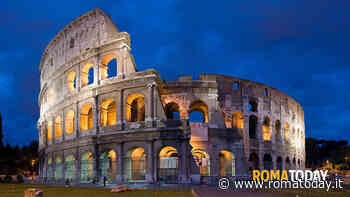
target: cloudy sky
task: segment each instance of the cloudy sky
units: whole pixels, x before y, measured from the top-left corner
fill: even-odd
[[[0,112],[4,120],[5,141],[14,144],[26,144],[37,137],[36,122],[39,116],[38,100],[39,88],[39,65],[42,52],[51,39],[66,25],[77,17],[94,8],[100,8],[110,15],[120,30],[128,32],[131,36],[133,53],[139,70],[155,67],[165,80],[176,80],[179,75],[205,73],[214,73],[234,76],[264,83],[285,92],[300,102],[305,111],[306,135],[319,138],[350,140],[350,14],[349,10],[350,2],[341,0],[334,1],[324,0],[296,0],[292,1],[264,0],[187,1],[183,0],[135,1],[126,0],[72,1],[38,1],[3,1],[0,10],[0,92]]]

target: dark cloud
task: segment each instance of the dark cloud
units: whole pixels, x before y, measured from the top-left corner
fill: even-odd
[[[4,115],[6,139],[12,143],[24,144],[37,137],[36,122],[39,116],[37,101],[40,83],[38,67],[43,50],[52,38],[66,25],[75,18],[96,7],[102,8],[110,15],[120,30],[129,32],[132,40],[132,50],[139,70],[155,68],[165,80],[176,80],[179,74],[216,73],[240,77],[268,84],[285,92],[301,103],[305,111],[306,133],[311,136],[338,139],[342,138],[349,139],[350,85],[349,87],[350,61],[348,54],[350,47],[350,22],[349,2],[321,0],[271,1],[252,0],[244,1],[223,1],[216,3],[209,1],[186,1],[182,0],[160,1],[92,1],[88,0],[83,3],[76,1],[36,1],[35,5],[29,1],[5,1],[0,8],[0,24],[3,28],[0,32],[0,89],[2,93],[0,99],[1,114]]]

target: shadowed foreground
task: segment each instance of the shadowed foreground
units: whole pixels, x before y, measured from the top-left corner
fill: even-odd
[[[69,188],[53,186],[37,185],[13,184],[0,184],[0,197],[24,197],[24,191],[29,188],[38,188],[44,192],[44,197],[108,197],[141,197],[139,196],[146,197],[159,197],[163,196],[170,197],[192,197],[192,196],[189,190],[155,190],[133,191],[129,191],[121,193],[111,193],[110,190],[111,189],[97,188],[73,187]]]

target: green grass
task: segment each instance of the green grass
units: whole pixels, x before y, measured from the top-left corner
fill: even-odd
[[[70,188],[54,186],[37,185],[15,184],[0,184],[0,197],[24,197],[24,191],[29,188],[38,188],[44,192],[44,197],[163,197],[161,196],[170,197],[192,197],[192,196],[189,190],[151,190],[133,191],[129,191],[121,193],[111,193],[110,190],[111,189],[97,188],[70,187]]]

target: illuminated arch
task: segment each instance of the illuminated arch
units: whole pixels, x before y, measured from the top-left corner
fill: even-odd
[[[47,102],[50,104],[54,103],[54,92],[53,88],[49,88],[47,94]]]
[[[200,118],[202,119],[201,122],[203,122],[208,123],[209,119],[208,114],[208,108],[206,104],[202,101],[201,100],[197,100],[197,101],[192,102],[190,106],[189,107],[189,117],[190,121],[198,122],[197,118],[195,117],[192,118],[192,115],[197,115],[194,113],[196,113],[200,112],[203,117]]]
[[[100,163],[99,164],[101,175],[102,178],[106,177],[108,183],[113,183],[115,182],[116,170],[116,153],[114,150],[110,150],[110,151],[102,153],[99,160]]]
[[[144,97],[143,95],[139,93],[136,93],[129,96],[126,101],[126,107],[125,105],[126,111],[126,121],[131,122],[145,121],[145,102]]]
[[[111,126],[116,124],[117,122],[116,105],[114,100],[110,98],[108,99],[106,99],[101,103],[100,108],[101,111],[100,116],[101,126]]]
[[[57,139],[61,137],[62,137],[62,120],[61,116],[57,116],[55,120],[55,139]]]
[[[94,65],[92,63],[88,63],[86,64],[82,67],[81,74],[81,87],[84,87],[93,83],[94,81]]]
[[[93,165],[94,159],[92,153],[88,152],[84,152],[81,156],[80,165],[80,182],[83,183],[90,183],[93,179],[93,173],[94,163]]]
[[[287,121],[285,124],[285,131],[284,135],[285,141],[289,141],[290,135],[290,127]]]
[[[280,120],[276,120],[275,125],[275,131],[276,141],[281,141],[281,124]]]
[[[128,151],[126,155],[126,159],[124,159],[125,173],[126,177],[127,175],[127,180],[145,180],[146,176],[146,155],[144,149],[140,147],[136,148],[134,148]]]
[[[105,80],[105,79],[117,76],[117,59],[115,55],[111,54],[109,54],[102,59],[101,64],[100,70],[101,74],[101,80]]]
[[[235,128],[243,129],[244,127],[244,117],[242,113],[243,112],[237,111],[236,110],[233,114],[232,121],[232,127]]]
[[[49,122],[48,120],[47,127],[47,133],[48,131],[47,136],[47,140],[50,141],[52,140],[52,125],[53,127],[52,123],[53,124],[51,120]]]
[[[70,135],[73,134],[74,130],[75,130],[74,117],[75,115],[73,110],[68,110],[70,111],[67,111],[65,119],[65,131],[66,135]]]
[[[163,148],[162,148],[160,152],[159,153],[158,172],[158,176],[159,180],[169,182],[177,182],[178,178],[178,154],[177,149],[171,146],[167,146]]]
[[[61,157],[57,156],[56,158],[55,169],[55,179],[58,180],[62,179],[63,171],[63,166]]]
[[[167,118],[168,119],[179,120],[180,118],[180,111],[179,106],[178,104],[174,102],[170,102],[165,105],[165,111]]]
[[[75,159],[73,155],[71,154],[65,157],[65,177],[66,181],[68,179],[71,183],[74,178],[75,180],[75,169],[76,171],[75,164]]]
[[[203,176],[210,176],[210,158],[208,153],[202,150],[198,149],[194,149],[190,152],[192,152],[192,155],[197,165],[200,169],[200,174]]]
[[[67,77],[67,87],[69,91],[69,92],[73,92],[76,88],[76,72],[73,71],[69,73]]]
[[[233,153],[229,151],[225,150],[221,150],[219,154],[219,176],[235,176],[235,158]]]
[[[271,141],[271,136],[270,123],[270,119],[267,117],[264,118],[262,129],[263,131],[263,137],[264,141]]]
[[[93,115],[92,108],[91,104],[84,104],[81,109],[80,114],[80,131],[85,131],[91,129],[92,129],[93,125]]]

